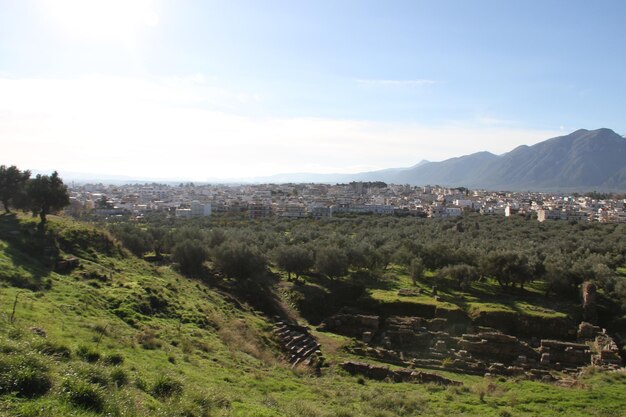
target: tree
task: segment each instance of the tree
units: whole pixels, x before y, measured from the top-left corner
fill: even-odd
[[[339,248],[335,247],[328,247],[321,249],[317,252],[315,266],[318,272],[332,279],[346,274],[349,266],[349,261],[345,252]]]
[[[122,244],[136,256],[141,257],[153,247],[153,240],[151,234],[144,230],[130,223],[121,223],[110,227],[111,232],[122,242]]]
[[[264,272],[267,265],[266,259],[260,252],[256,246],[245,243],[226,241],[215,249],[213,253],[214,262],[218,268],[228,276],[245,279],[250,278],[253,274]]]
[[[181,271],[184,275],[195,276],[200,275],[202,272],[204,262],[208,259],[209,255],[207,250],[204,246],[202,242],[198,240],[191,239],[189,240],[184,240],[174,246],[172,252],[172,260],[178,263]]]
[[[46,216],[63,208],[69,204],[69,195],[66,187],[56,171],[54,171],[51,176],[38,174],[34,179],[30,179],[27,185],[26,192],[26,198],[25,207],[32,211],[34,214],[38,214],[41,219],[39,226],[42,230],[47,220]]]
[[[439,272],[439,277],[451,279],[457,282],[458,287],[464,290],[470,288],[471,282],[477,280],[479,275],[477,269],[473,266],[466,264],[457,264],[444,267]]]
[[[15,166],[6,167],[4,164],[0,168],[0,200],[2,203],[6,212],[9,213],[11,205],[15,206],[19,204],[18,200],[23,196],[25,186],[30,176],[30,171],[21,171]]]
[[[526,281],[530,279],[532,275],[528,262],[528,258],[524,255],[516,252],[496,252],[488,255],[484,258],[481,266],[484,274],[493,277],[503,287],[508,286],[512,283],[519,283],[522,289]]]
[[[274,255],[275,260],[278,267],[284,270],[288,273],[288,279],[291,280],[291,274],[294,273],[297,280],[300,275],[308,271],[313,265],[314,261],[313,254],[302,246],[280,246],[275,250]]]

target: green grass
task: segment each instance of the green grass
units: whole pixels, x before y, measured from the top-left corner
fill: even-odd
[[[545,290],[542,283],[530,283],[522,290],[518,288],[501,289],[498,284],[492,281],[473,282],[470,289],[464,290],[459,289],[456,283],[446,279],[437,278],[432,271],[427,271],[423,277],[414,284],[405,269],[393,264],[386,272],[383,279],[371,286],[370,294],[371,298],[381,303],[398,304],[410,304],[430,306],[434,306],[439,309],[456,310],[463,310],[470,318],[481,314],[500,313],[508,313],[531,317],[552,318],[565,318],[573,311],[577,309],[578,305],[572,302],[555,302],[545,297]],[[414,296],[398,296],[398,290],[409,289],[421,290],[421,294]],[[437,287],[437,294],[440,300],[435,300],[432,294],[433,285]]]
[[[5,276],[22,268],[23,280],[40,276],[50,280],[50,286],[36,291],[17,287],[3,278],[0,285],[0,361],[11,366],[3,366],[0,372],[5,380],[42,375],[50,377],[50,386],[28,396],[18,391],[0,393],[0,416],[320,416],[407,416],[432,415],[501,416],[506,411],[515,416],[618,416],[623,412],[626,378],[623,373],[589,375],[572,388],[526,381],[491,380],[480,377],[441,373],[464,383],[464,387],[446,388],[434,385],[402,384],[361,380],[347,374],[336,365],[345,359],[359,360],[342,349],[351,339],[326,333],[317,333],[329,365],[318,378],[305,370],[293,370],[284,362],[269,336],[271,325],[264,316],[248,308],[240,309],[203,283],[182,277],[167,267],[155,267],[129,256],[104,234],[96,236],[96,229],[66,220],[51,219],[51,230],[65,236],[61,255],[80,256],[82,266],[67,274],[54,273],[25,252],[9,235],[0,242],[0,260]],[[456,307],[444,297],[453,292],[443,291],[444,301],[437,302],[427,295],[415,297],[415,303],[432,303],[443,308]],[[383,301],[394,300],[393,289],[379,289],[372,292]],[[8,321],[16,293],[20,293],[13,324]],[[33,332],[33,328],[44,331],[45,338]],[[0,231],[10,228],[0,220]],[[21,366],[23,358],[31,358],[26,366]]]

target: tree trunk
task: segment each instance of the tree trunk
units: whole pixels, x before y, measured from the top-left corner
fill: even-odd
[[[5,214],[6,212],[7,214],[11,212],[9,206],[8,200],[6,201],[3,200],[2,202],[5,210]]]

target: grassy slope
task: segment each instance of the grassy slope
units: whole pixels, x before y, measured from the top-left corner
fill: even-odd
[[[0,395],[0,416],[78,416],[101,415],[124,416],[335,416],[472,415],[497,416],[508,415],[619,416],[624,408],[625,374],[591,375],[573,389],[525,381],[503,381],[456,375],[450,377],[465,382],[463,388],[445,388],[433,385],[399,384],[368,381],[364,382],[345,374],[335,366],[337,362],[351,357],[340,349],[349,340],[332,334],[317,333],[330,365],[319,379],[302,370],[293,371],[281,361],[268,335],[270,324],[263,317],[248,309],[237,309],[216,292],[201,283],[183,278],[166,267],[156,268],[110,249],[107,256],[97,247],[89,247],[87,238],[81,245],[65,245],[82,258],[81,267],[66,275],[54,273],[23,251],[27,247],[1,241],[0,248],[0,359],[4,364],[31,357],[47,367],[52,386],[46,395],[28,399],[9,394]],[[69,401],[67,381],[91,380],[87,387],[101,397],[104,403],[100,412],[86,410]],[[56,219],[50,227],[67,242],[79,242],[83,236],[103,236],[86,226]],[[39,291],[18,288],[7,284],[17,273],[22,280],[50,281],[50,288]],[[101,356],[97,362],[89,363],[78,356],[81,349],[95,351]],[[67,358],[41,353],[52,350],[68,347],[72,355]],[[125,360],[120,366],[106,365],[106,358],[119,353]],[[169,380],[174,387],[172,396],[159,395],[155,387],[167,386]],[[13,302],[18,291],[19,295],[14,324],[9,322]],[[46,330],[46,338],[33,334],[32,326]],[[23,221],[20,227],[28,229],[33,225]]]
[[[481,313],[500,312],[516,313],[521,315],[545,317],[565,317],[579,306],[577,304],[560,301],[556,302],[552,299],[545,297],[540,283],[530,283],[521,294],[519,289],[508,289],[504,290],[492,282],[473,282],[471,289],[465,291],[458,289],[456,284],[450,280],[436,279],[430,272],[426,273],[424,278],[414,286],[407,273],[403,268],[392,266],[385,282],[379,284],[379,288],[370,291],[370,295],[376,300],[388,303],[398,302],[433,305],[440,309],[455,310],[462,310],[471,317],[477,316]],[[421,289],[423,293],[416,296],[398,296],[398,290],[403,288]],[[432,285],[437,285],[439,301],[435,300],[432,295]]]

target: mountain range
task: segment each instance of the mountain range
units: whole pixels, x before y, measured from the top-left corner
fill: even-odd
[[[355,181],[383,181],[389,183],[419,185],[434,185],[518,191],[526,190],[539,191],[572,191],[585,190],[626,191],[626,138],[619,135],[610,129],[603,128],[595,130],[581,129],[567,135],[549,139],[531,146],[523,145],[501,155],[496,155],[485,151],[437,162],[423,161],[413,166],[405,168],[396,168],[352,174],[318,174],[304,173],[282,174],[261,178],[255,178],[255,182],[272,182],[276,183],[295,182],[310,182],[337,183]]]

